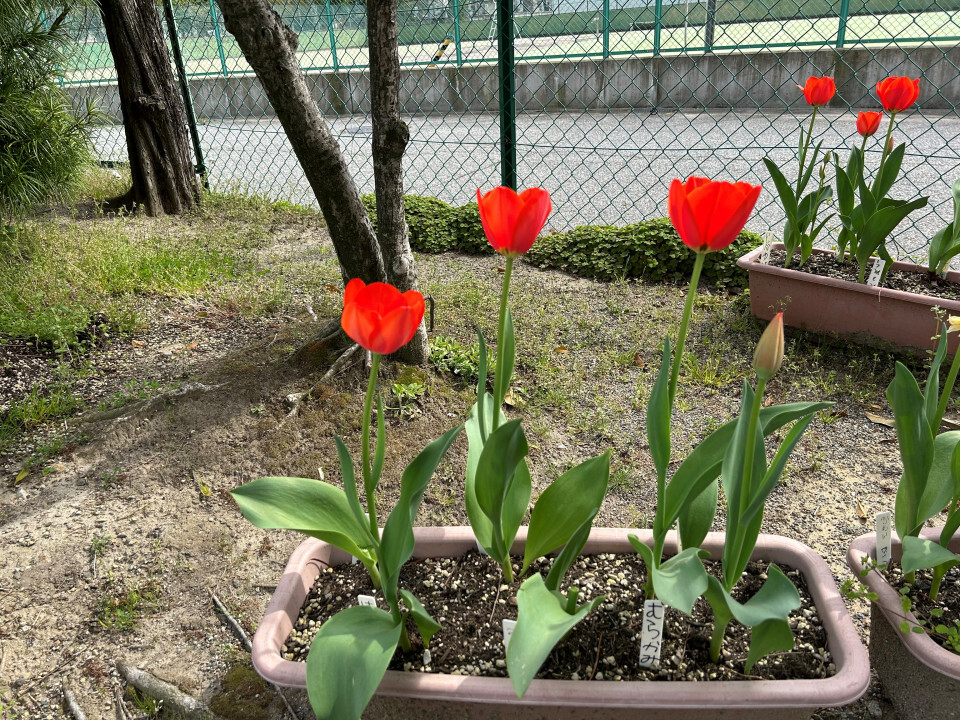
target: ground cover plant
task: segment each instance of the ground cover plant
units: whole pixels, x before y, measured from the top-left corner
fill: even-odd
[[[10,717],[42,717],[61,703],[60,680],[66,680],[89,717],[113,717],[117,685],[112,663],[125,659],[166,678],[191,694],[220,693],[215,707],[239,710],[246,653],[209,599],[212,590],[248,632],[254,629],[290,552],[300,540],[291,532],[256,529],[240,516],[228,491],[261,476],[321,477],[342,487],[334,434],[358,457],[365,371],[352,368],[318,385],[327,368],[297,369],[284,362],[297,346],[342,310],[342,285],[329,241],[313,212],[247,198],[210,197],[203,208],[184,218],[118,220],[91,216],[41,218],[38,231],[69,237],[130,234],[165,248],[214,237],[220,252],[236,253],[238,275],[215,274],[199,286],[166,291],[134,291],[114,298],[139,314],[135,328],[59,352],[3,334],[1,388],[3,408],[65,388],[79,406],[19,434],[0,459],[0,698]],[[517,262],[510,294],[517,360],[506,408],[511,417],[523,417],[533,493],[581,461],[611,451],[610,489],[594,524],[643,528],[654,524],[656,472],[647,450],[645,411],[662,354],[663,329],[680,324],[684,284],[590,280]],[[782,368],[766,385],[772,403],[834,401],[835,407],[817,412],[767,502],[766,530],[804,540],[829,560],[837,578],[845,578],[844,550],[876,511],[891,504],[902,468],[893,428],[868,419],[893,417],[883,393],[893,376],[895,358],[916,374],[924,370],[924,360],[788,332]],[[421,369],[382,363],[382,385],[420,383],[419,415],[387,414],[385,462],[379,506],[393,508],[399,495],[401,471],[440,429],[466,417],[475,399],[479,350],[476,331],[496,337],[504,264],[499,255],[418,254],[422,292],[435,298],[434,362]],[[672,443],[678,457],[737,414],[741,400],[733,397],[753,368],[750,359],[763,329],[749,317],[746,296],[702,283],[696,295],[678,376]],[[441,462],[420,506],[419,525],[465,525],[464,488],[468,443],[460,436]],[[97,619],[127,591],[150,587],[157,597],[122,629],[105,628]],[[843,712],[819,711],[819,720],[878,717],[886,708],[875,687],[868,698]],[[283,718],[283,702],[267,687],[262,717]],[[313,389],[293,418],[286,396]],[[850,602],[861,629],[866,627],[866,603]],[[307,718],[306,697],[287,694],[295,709]],[[951,399],[945,416],[957,414]]]

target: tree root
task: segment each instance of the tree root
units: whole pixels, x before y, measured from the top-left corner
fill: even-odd
[[[316,366],[321,364],[324,355],[328,353],[336,353],[349,345],[351,341],[341,328],[339,319],[329,321],[318,334],[299,347],[288,359],[289,363],[296,366]]]
[[[64,704],[68,713],[76,720],[86,720],[86,717],[84,713],[77,702],[72,690],[68,685],[64,684],[62,689]]]
[[[212,713],[209,708],[191,696],[183,692],[173,685],[158,678],[146,671],[134,667],[123,661],[116,661],[116,667],[120,674],[127,682],[138,690],[163,703],[165,707],[173,710],[188,720],[218,720],[217,716]]]
[[[128,404],[121,407],[102,411],[94,411],[68,420],[68,424],[77,425],[92,422],[100,422],[110,420],[122,421],[130,418],[131,416],[149,411],[170,401],[189,395],[206,393],[223,387],[224,383],[213,385],[208,385],[198,382],[188,382],[169,392],[144,400]]]
[[[354,344],[343,351],[319,381],[306,391],[287,395],[285,399],[290,410],[277,427],[278,430],[297,416],[304,401],[314,392],[344,371],[355,359],[361,346]],[[365,365],[369,366],[370,362],[369,351],[362,351],[361,356],[365,358]]]

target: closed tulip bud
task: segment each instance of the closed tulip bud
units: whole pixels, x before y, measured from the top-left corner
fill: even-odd
[[[782,312],[776,315],[767,326],[756,348],[754,359],[754,368],[759,379],[765,382],[771,378],[779,369],[782,363],[784,354],[784,330]]]
[[[948,333],[952,332],[956,332],[960,331],[960,316],[949,316],[947,320],[948,326]]]
[[[886,146],[886,150],[887,154],[892,153],[893,150],[895,146],[894,142],[894,138],[891,136],[888,141]]]

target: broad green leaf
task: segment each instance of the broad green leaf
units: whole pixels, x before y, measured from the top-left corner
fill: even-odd
[[[885,198],[892,187],[901,168],[906,146],[905,142],[898,146],[888,155],[881,171],[876,179],[873,191],[874,198],[878,199]]]
[[[569,540],[555,559],[547,576],[545,584],[550,591],[558,591],[563,578],[569,568],[578,558],[589,536],[593,521],[599,511],[599,507],[592,512],[587,520],[570,536]]]
[[[490,433],[495,408],[492,396],[485,391],[476,404],[472,407],[465,425],[468,441],[468,450],[465,480],[465,506],[470,525],[480,545],[485,548],[492,546],[492,525],[480,508],[476,499],[476,471],[486,438]],[[481,416],[484,420],[484,426],[479,425]]]
[[[481,454],[476,471],[475,489],[477,502],[480,509],[490,522],[492,527],[492,545],[485,550],[498,562],[504,562],[510,550],[504,544],[502,517],[504,505],[519,464],[528,452],[528,445],[519,420],[513,420],[502,425],[490,434]]]
[[[668,337],[664,341],[660,368],[647,405],[646,428],[649,447],[658,478],[658,487],[665,481],[671,453],[670,430],[672,403],[669,392],[671,365],[671,345]]]
[[[356,557],[372,557],[373,544],[368,527],[356,518],[344,491],[319,480],[301,478],[267,477],[259,479],[235,489],[231,493],[246,518],[257,527],[265,529],[285,529],[294,530],[330,543]]]
[[[340,437],[336,434],[334,438],[338,454],[345,494],[352,512],[358,523],[366,529],[366,534],[369,543],[373,545],[374,539],[371,532],[368,520],[360,503],[357,492],[353,462],[348,449]]]
[[[500,389],[500,395],[496,399],[496,405],[498,409],[502,406],[506,392],[509,388],[514,368],[515,358],[515,344],[514,329],[511,311],[508,305],[505,314],[505,321],[502,342],[503,347],[498,349],[498,353],[503,353],[503,362],[499,366],[502,370],[503,378],[496,378],[497,385]]]
[[[847,172],[843,172],[837,163],[835,166],[837,187],[837,205],[841,215],[849,215],[853,209],[855,200],[854,191],[854,185],[849,178]]]
[[[954,482],[951,470],[952,459],[960,441],[960,431],[949,431],[940,434],[934,438],[933,459],[917,507],[917,530],[929,519],[934,517],[944,510],[954,496]]]
[[[384,594],[392,608],[397,604],[397,581],[401,567],[412,555],[415,543],[413,526],[427,486],[440,461],[460,431],[462,426],[456,426],[426,446],[401,474],[400,495],[396,505],[385,523],[380,546],[380,562]]]
[[[761,484],[753,493],[748,506],[741,519],[745,522],[750,522],[756,514],[762,512],[766,500],[778,484],[790,456],[800,438],[814,418],[810,415],[797,421],[787,434],[766,473]],[[750,548],[755,544],[755,537]]]
[[[901,560],[901,568],[904,573],[909,573],[924,569],[928,569],[947,564],[951,567],[956,564],[960,564],[960,557],[938,543],[914,536],[907,536],[902,538],[903,554]]]
[[[775,163],[771,159],[764,157],[763,161],[767,168],[776,187],[780,200],[785,212],[789,216],[796,217],[797,213],[797,201],[793,190]]]
[[[749,675],[758,660],[773,652],[787,652],[793,649],[795,641],[789,622],[784,619],[770,619],[753,628],[751,634],[748,655],[745,663],[744,674]]]
[[[711,529],[716,515],[718,505],[719,483],[715,478],[700,494],[692,498],[681,510],[677,518],[677,527],[682,547],[687,548],[700,546]]]
[[[490,415],[486,413],[486,404],[483,399],[487,396],[487,349],[482,331],[478,327],[478,375],[477,394],[478,402],[474,407],[478,413],[478,424],[480,432],[480,442],[478,447],[481,448],[489,433],[489,428],[492,427]],[[475,458],[479,459],[479,448]]]
[[[798,180],[798,184],[796,197],[800,197],[808,184],[814,169],[817,164],[817,161],[823,142],[821,139],[814,148],[813,154],[805,168],[801,167],[801,174]]]
[[[894,204],[884,207],[869,215],[860,233],[860,245],[857,256],[863,265],[875,251],[882,245],[893,230],[912,212],[927,205],[928,197],[923,197],[909,202],[898,201]]]
[[[528,465],[525,458],[522,458],[518,464],[512,480],[509,484],[504,500],[501,515],[501,528],[505,551],[509,554],[519,528],[523,521],[530,503],[532,492],[532,481]]]
[[[420,602],[409,590],[401,589],[400,594],[416,625],[423,641],[424,647],[428,647],[431,639],[442,627],[426,610]]]
[[[657,597],[666,604],[689,615],[695,602],[707,590],[707,574],[700,559],[710,554],[695,547],[690,547],[665,561],[657,569],[652,549],[633,535],[629,535],[628,539],[642,559],[648,572],[652,575],[654,591]]]
[[[947,327],[945,323],[940,323],[941,327],[940,337],[935,355],[932,360],[924,390],[925,415],[933,433],[935,434],[940,430],[936,425],[937,408],[940,397],[940,383],[939,370],[947,352]]]
[[[385,455],[385,438],[386,434],[385,425],[385,417],[381,398],[378,393],[377,398],[377,436],[373,461],[371,481],[374,489],[378,486],[382,473]]]
[[[737,421],[731,420],[712,432],[692,450],[678,468],[667,486],[664,498],[665,531],[677,520],[684,507],[704,491],[719,477],[724,455],[733,435]],[[805,402],[779,405],[760,409],[759,424],[766,437],[792,421],[833,406],[832,402],[814,403]],[[683,541],[685,547],[700,544]]]
[[[909,534],[918,525],[917,514],[919,504],[933,460],[934,438],[924,413],[924,398],[914,377],[905,366],[897,361],[894,379],[887,388],[887,399],[893,410],[900,453],[904,468],[895,503],[895,523],[897,532],[901,538]]]
[[[345,609],[322,624],[313,642],[306,661],[307,690],[311,706],[318,720],[358,720],[380,683],[399,642],[401,627],[387,612],[374,607],[356,606]]]
[[[533,507],[528,531],[521,576],[525,573],[531,562],[567,544],[571,536],[591,517],[595,514],[603,501],[608,484],[611,454],[607,451],[576,466],[559,477],[544,490]]]
[[[578,607],[575,613],[569,614],[566,610],[566,598],[561,594],[548,590],[541,575],[535,574],[523,582],[517,594],[518,608],[517,624],[511,637],[507,651],[508,672],[517,696],[522,698],[535,675],[557,643],[578,623],[604,600],[606,596],[600,596]]]

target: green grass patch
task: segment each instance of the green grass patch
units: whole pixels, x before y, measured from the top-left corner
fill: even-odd
[[[14,443],[21,433],[39,426],[51,420],[67,416],[74,412],[82,403],[66,386],[55,386],[44,392],[35,385],[30,392],[13,404],[0,419],[0,453],[4,452]]]
[[[159,586],[155,581],[151,580],[137,587],[125,589],[115,594],[106,594],[101,598],[96,615],[97,622],[104,628],[111,630],[129,631],[136,627],[137,623],[145,614],[157,611],[160,607],[161,590]]]

